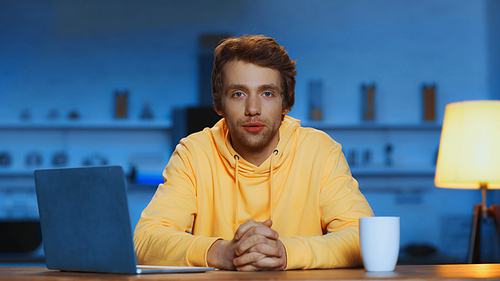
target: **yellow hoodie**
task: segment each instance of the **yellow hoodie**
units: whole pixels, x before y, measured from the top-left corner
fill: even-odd
[[[278,232],[286,250],[288,269],[327,268],[361,266],[358,231],[358,217],[373,216],[371,208],[359,190],[357,181],[352,177],[340,145],[322,131],[300,127],[300,121],[286,116],[279,130],[280,140],[273,154],[258,167],[239,157],[231,145],[227,128],[223,119],[212,128],[206,128],[181,140],[163,173],[165,183],[160,185],[151,201],[142,213],[134,234],[134,239],[138,264],[207,266],[207,251],[219,237],[230,241],[239,225],[250,219],[257,221],[273,220],[272,228]]]

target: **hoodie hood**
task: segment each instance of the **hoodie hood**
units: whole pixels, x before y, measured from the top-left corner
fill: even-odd
[[[296,131],[300,126],[300,121],[291,117],[285,116],[279,129],[280,138],[277,146],[268,158],[259,166],[257,166],[243,159],[234,149],[231,144],[230,137],[224,118],[219,121],[212,129],[210,129],[220,157],[225,167],[233,176],[235,184],[233,191],[233,202],[234,222],[233,227],[235,231],[239,227],[238,210],[238,202],[240,195],[240,178],[245,178],[245,183],[249,184],[253,180],[257,181],[268,180],[269,184],[269,201],[270,219],[273,220],[273,211],[275,203],[275,198],[278,198],[282,188],[281,186],[275,186],[273,179],[273,174],[283,166],[293,159],[293,154],[297,138],[293,138]]]
[[[271,154],[259,167],[243,159],[234,149],[231,144],[229,133],[224,118],[223,118],[218,122],[211,129],[212,136],[218,150],[219,154],[222,158],[227,169],[234,170],[236,163],[234,159],[237,154],[239,157],[239,170],[241,174],[246,174],[250,173],[254,176],[261,174],[265,174],[269,173],[269,162],[271,158]],[[292,137],[295,133],[296,129],[300,127],[300,121],[286,115],[279,129],[280,138],[277,147],[274,149],[278,151],[274,158],[274,168],[277,169],[289,159],[289,152],[293,151],[293,144],[294,142]]]

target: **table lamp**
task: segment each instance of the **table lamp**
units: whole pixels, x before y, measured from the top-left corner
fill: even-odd
[[[435,178],[435,186],[442,188],[465,189],[481,189],[483,203],[474,205],[473,214],[467,259],[468,263],[476,263],[480,262],[479,250],[480,240],[481,219],[487,217],[494,217],[497,232],[500,237],[500,213],[498,204],[494,204],[488,209],[486,205],[486,189],[500,189],[500,101],[482,100],[450,103],[446,105],[439,150]]]

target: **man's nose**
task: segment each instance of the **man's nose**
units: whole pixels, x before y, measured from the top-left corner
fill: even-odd
[[[246,103],[245,114],[251,116],[256,115],[260,115],[261,113],[261,102],[257,95],[251,95],[247,98]]]

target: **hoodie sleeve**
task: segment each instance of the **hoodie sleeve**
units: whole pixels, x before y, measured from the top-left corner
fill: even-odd
[[[288,238],[280,238],[286,248],[287,258],[287,269],[333,268],[362,266],[362,262],[360,253],[358,221],[360,217],[373,216],[373,212],[365,198],[359,190],[357,181],[352,176],[346,160],[341,150],[341,146],[337,144],[328,156],[323,172],[322,186],[320,190],[320,206],[322,227],[328,234],[309,237],[299,236]]]
[[[206,256],[209,248],[219,238],[196,236],[190,234],[197,214],[197,203],[194,173],[191,166],[186,148],[179,144],[163,173],[165,183],[160,185],[151,201],[142,213],[134,234],[134,242],[138,264],[182,266],[207,266]]]

